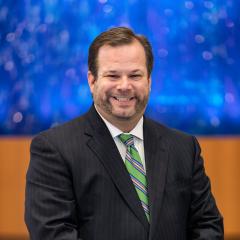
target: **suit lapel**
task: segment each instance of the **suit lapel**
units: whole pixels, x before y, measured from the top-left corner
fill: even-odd
[[[85,133],[91,137],[87,144],[91,150],[95,153],[98,158],[103,164],[115,185],[118,189],[122,196],[125,200],[130,208],[136,216],[143,224],[147,231],[149,230],[149,224],[146,217],[135,190],[128,172],[122,160],[115,143],[112,137],[105,124],[97,113],[94,107],[92,107],[87,115],[89,122],[89,127],[86,128]]]
[[[165,144],[161,133],[158,128],[157,128],[148,120],[144,118],[144,146],[146,166],[147,171],[148,185],[149,202],[150,208],[150,232],[149,239],[152,239],[157,229],[158,222],[158,218],[161,214],[161,207],[165,185],[168,161],[168,153],[166,144]]]

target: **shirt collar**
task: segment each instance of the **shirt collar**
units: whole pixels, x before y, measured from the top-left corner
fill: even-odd
[[[96,107],[95,108],[96,110],[106,125],[110,132],[113,138],[117,137],[118,136],[123,133],[123,132],[108,121],[99,113]],[[142,116],[136,125],[128,134],[132,134],[134,136],[142,140],[143,140],[143,118]]]

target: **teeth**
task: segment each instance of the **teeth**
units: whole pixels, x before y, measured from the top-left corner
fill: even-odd
[[[131,100],[133,98],[120,97],[114,97],[115,99],[122,102]]]

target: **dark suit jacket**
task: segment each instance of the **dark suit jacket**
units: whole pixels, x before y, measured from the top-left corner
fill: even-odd
[[[31,146],[31,158],[27,175],[25,211],[25,220],[32,240],[46,240],[50,239],[67,240],[81,239],[86,240],[148,240],[215,239],[223,239],[223,225],[222,218],[217,208],[211,192],[209,179],[205,174],[199,146],[195,138],[174,130],[165,127],[144,117],[144,143],[150,207],[150,224],[147,220],[131,180],[115,144],[106,126],[93,106],[87,114],[70,122],[42,133],[33,139]]]

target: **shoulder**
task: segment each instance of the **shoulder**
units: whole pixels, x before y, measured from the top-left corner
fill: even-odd
[[[193,138],[193,136],[185,132],[172,128],[169,127],[163,124],[146,117],[144,119],[144,124],[148,126],[148,128],[150,128],[155,131],[162,136],[166,138],[175,138],[183,140],[188,140]]]
[[[185,149],[188,151],[195,151],[198,146],[198,143],[196,137],[192,135],[176,129],[172,128],[146,117],[144,119],[144,124],[147,129],[146,131],[148,130],[153,132],[155,136],[160,137],[163,143],[164,141],[165,145],[171,148],[182,150]]]
[[[67,122],[51,128],[41,132],[34,136],[32,141],[32,145],[37,144],[46,144],[50,145],[55,148],[64,148],[74,143],[75,142],[79,142],[83,139],[84,133],[84,129],[86,129],[86,125],[87,123],[86,118],[86,114],[81,116],[73,119]]]
[[[67,135],[71,136],[73,132],[74,133],[78,132],[80,133],[83,131],[85,123],[85,115],[78,117],[66,122],[62,124],[60,124],[44,131],[40,133],[40,135],[44,135],[53,136],[51,137],[57,136],[64,135],[64,137],[69,136]]]

